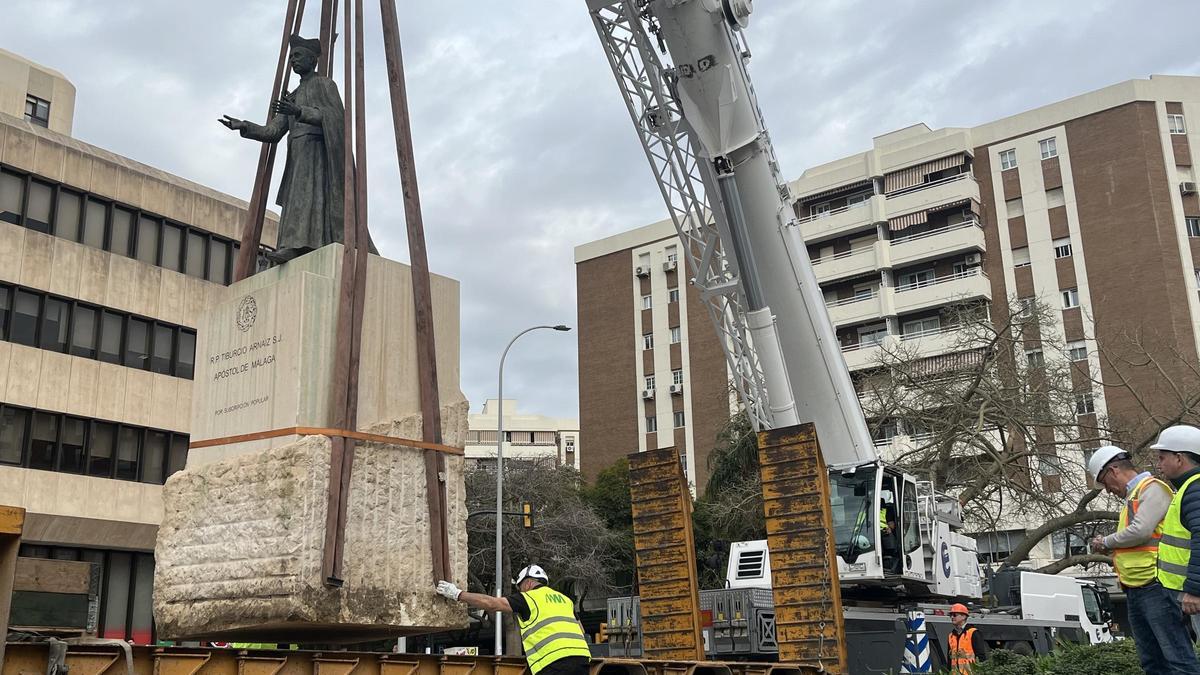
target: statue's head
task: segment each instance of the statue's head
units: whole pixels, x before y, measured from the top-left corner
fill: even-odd
[[[314,71],[321,52],[321,44],[319,39],[309,39],[303,38],[298,35],[290,35],[289,42],[291,48],[290,57],[290,64],[293,72],[303,75]]]

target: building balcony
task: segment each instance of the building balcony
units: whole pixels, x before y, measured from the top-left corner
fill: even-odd
[[[802,218],[798,221],[804,240],[809,243],[869,229],[876,223],[885,221],[885,198],[881,195],[874,195],[864,202]]]
[[[892,305],[897,314],[915,312],[951,303],[980,298],[990,301],[992,295],[990,281],[980,268],[972,268],[963,272],[936,278],[916,284],[895,288],[893,292]]]
[[[887,335],[879,341],[868,341],[842,347],[841,351],[848,370],[854,371],[878,365],[885,345],[895,340],[894,336]]]
[[[914,235],[891,240],[888,255],[891,266],[901,267],[927,260],[942,258],[957,254],[986,250],[984,231],[977,220],[971,220]]]
[[[978,184],[973,175],[969,173],[963,173],[936,181],[912,186],[886,195],[886,217],[893,217],[968,199],[972,199],[978,202],[980,198]]]
[[[957,325],[947,325],[935,329],[911,333],[900,336],[901,349],[907,352],[923,358],[945,354],[957,351],[961,348],[962,336]]]
[[[825,283],[831,281],[865,274],[877,270],[880,266],[880,251],[886,246],[887,242],[876,241],[872,246],[812,260],[813,269],[819,283]]]
[[[864,294],[854,297],[827,303],[827,307],[831,321],[835,326],[859,323],[878,318],[882,313],[881,297],[878,290],[872,290],[870,294]]]

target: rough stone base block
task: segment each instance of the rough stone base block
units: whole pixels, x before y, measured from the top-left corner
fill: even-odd
[[[356,442],[345,537],[344,584],[340,589],[324,586],[321,570],[332,442],[326,436],[308,436],[288,445],[253,454],[238,456],[182,471],[169,478],[164,491],[165,515],[157,536],[154,611],[158,632],[163,638],[271,642],[348,642],[466,627],[465,607],[434,594],[423,450],[386,444]],[[456,580],[465,582],[467,562],[466,512],[461,457],[446,456],[450,562]],[[448,444],[460,447],[466,426],[466,403],[443,409]],[[420,415],[367,430],[373,433],[409,438],[420,438]]]

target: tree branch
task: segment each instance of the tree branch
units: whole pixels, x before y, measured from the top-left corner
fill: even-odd
[[[1050,564],[1037,569],[1036,572],[1044,574],[1057,574],[1073,566],[1099,563],[1112,565],[1112,560],[1108,555],[1094,554],[1082,554],[1069,556]]]

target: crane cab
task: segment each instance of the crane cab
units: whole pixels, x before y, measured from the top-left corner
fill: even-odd
[[[912,581],[925,584],[927,578],[918,495],[918,483],[914,477],[880,463],[872,463],[846,469],[835,469],[830,472],[831,511],[840,579],[844,584]]]

